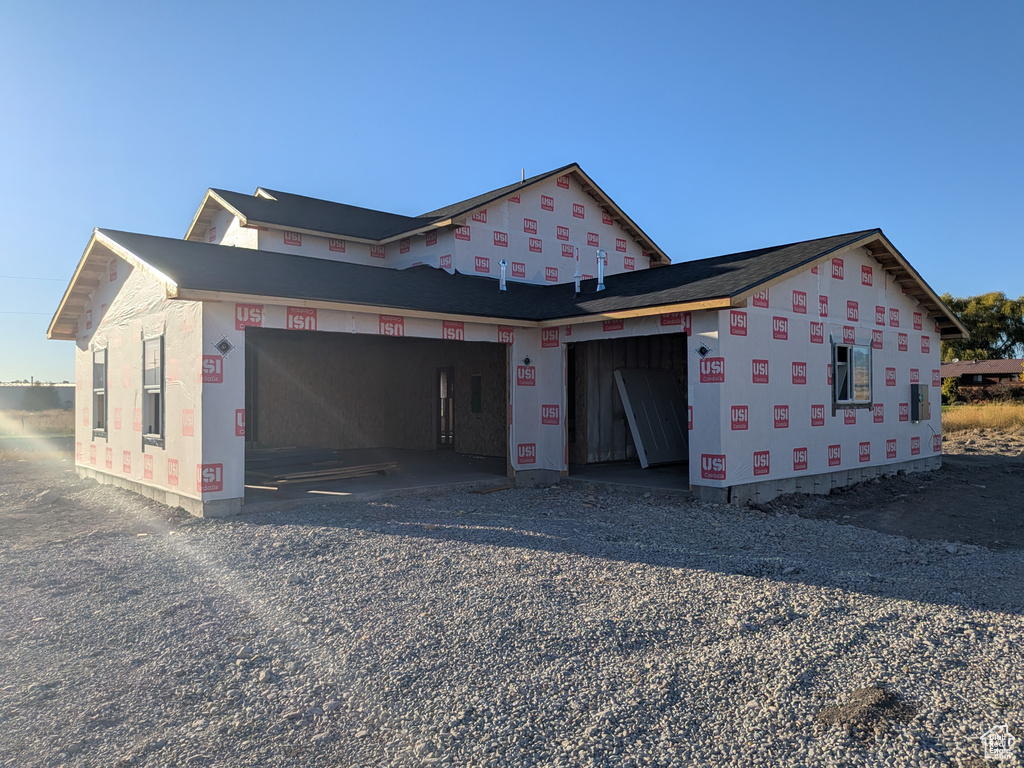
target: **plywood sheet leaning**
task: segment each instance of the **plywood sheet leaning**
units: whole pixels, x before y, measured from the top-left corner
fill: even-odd
[[[686,441],[687,422],[685,404],[674,374],[669,370],[642,370],[618,369],[613,372],[642,468],[646,468],[652,464],[663,464],[686,461],[688,457],[688,447]]]

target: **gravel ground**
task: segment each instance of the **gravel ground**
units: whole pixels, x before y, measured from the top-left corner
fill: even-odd
[[[895,536],[834,521],[594,489],[565,487],[415,498],[333,508],[317,504],[283,515],[195,521],[120,490],[77,479],[56,467],[0,463],[0,724],[0,766],[732,766],[981,766],[981,734],[994,725],[1024,726],[1024,552]],[[894,717],[877,716],[860,729],[835,724],[836,713],[857,710],[861,688],[890,703]]]

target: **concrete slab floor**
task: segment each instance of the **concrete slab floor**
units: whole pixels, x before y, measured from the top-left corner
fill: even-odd
[[[419,451],[399,449],[364,449],[338,452],[338,458],[347,464],[363,464],[395,461],[399,466],[386,475],[378,474],[356,478],[279,485],[276,489],[271,485],[246,484],[243,512],[261,511],[317,501],[364,501],[413,493],[489,488],[512,484],[512,479],[506,477],[506,459],[457,454],[451,450]]]
[[[635,460],[633,461],[580,465],[570,465],[568,479],[572,481],[609,485],[625,489],[634,488],[650,491],[690,493],[689,467],[687,463],[644,468]]]

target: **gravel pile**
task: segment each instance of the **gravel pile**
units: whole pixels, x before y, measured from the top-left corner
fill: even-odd
[[[832,522],[664,498],[568,487],[415,498],[334,508],[315,504],[288,514],[217,522],[184,519],[117,489],[92,487],[92,504],[134,508],[132,525],[109,525],[42,542],[0,538],[0,766],[729,766],[952,766],[972,764],[983,754],[979,736],[995,724],[1024,724],[1024,553],[941,542],[919,542]],[[872,686],[896,697],[904,714],[865,734],[820,715]]]

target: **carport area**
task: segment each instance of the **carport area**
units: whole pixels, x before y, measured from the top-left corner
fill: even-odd
[[[409,490],[432,486],[508,484],[507,473],[507,348],[496,343],[250,328],[246,332],[246,504],[329,495],[342,497]]]

